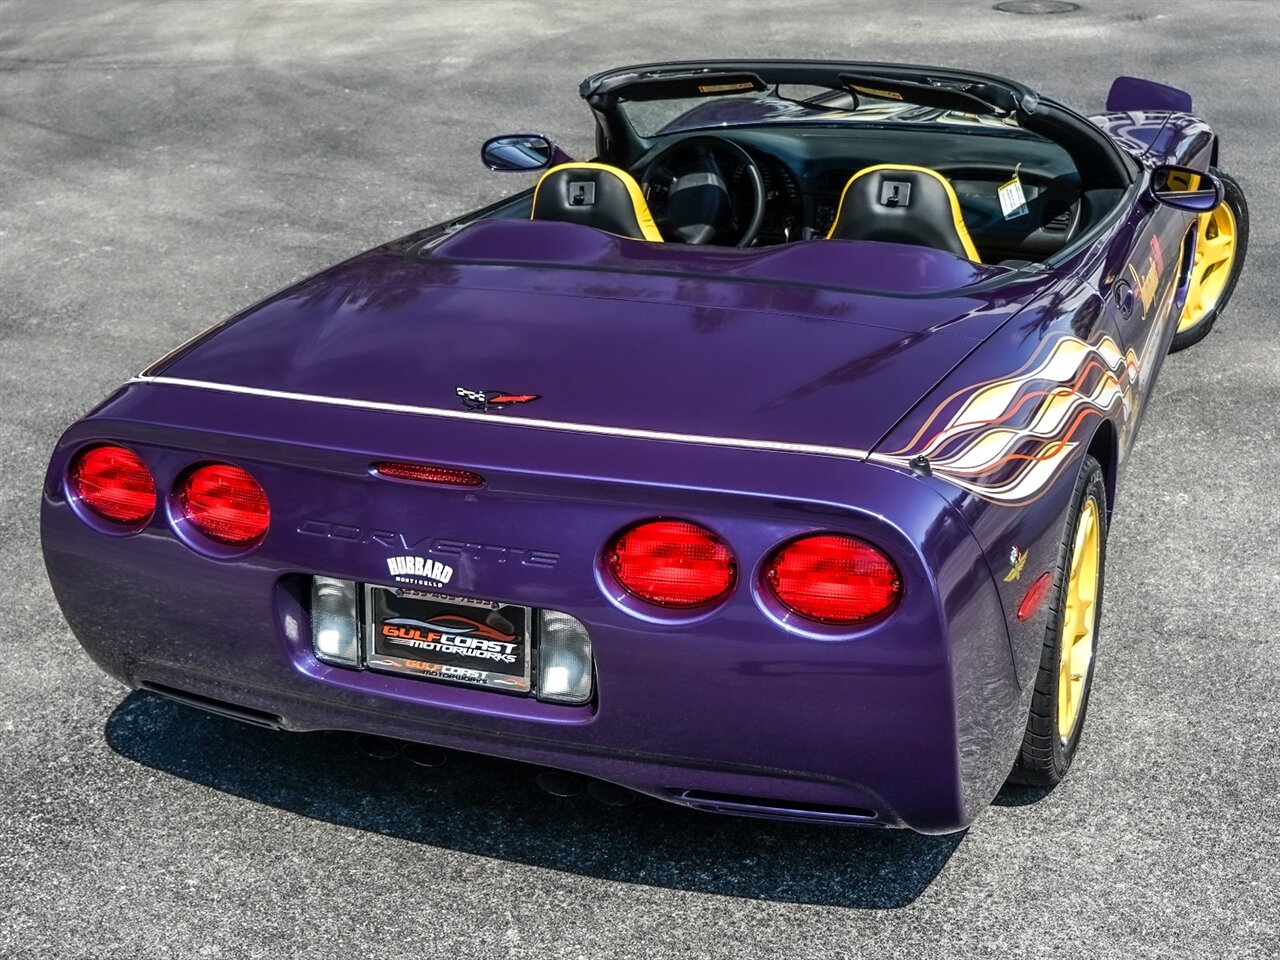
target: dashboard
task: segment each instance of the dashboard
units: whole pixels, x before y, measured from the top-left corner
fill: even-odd
[[[985,128],[859,124],[855,129],[848,124],[837,127],[740,128],[713,135],[744,151],[758,168],[764,191],[764,214],[752,246],[773,245],[825,236],[832,225],[845,184],[858,171],[877,164],[891,163],[930,167],[948,178],[955,190],[968,229],[985,263],[1009,259],[1040,261],[1054,254],[1083,229],[1091,208],[1081,190],[1081,180],[1066,149],[1039,136],[1014,129],[989,130]],[[735,205],[753,202],[750,170],[736,149],[716,155],[724,181]],[[997,191],[1017,173],[1026,199],[1026,211],[1006,218]],[[642,173],[650,162],[693,134],[664,137],[633,166]],[[646,192],[661,225],[662,187]],[[695,135],[705,139],[713,131],[702,131]]]

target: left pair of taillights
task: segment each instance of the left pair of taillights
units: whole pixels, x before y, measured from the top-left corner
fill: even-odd
[[[177,478],[173,492],[174,515],[187,521],[200,534],[224,546],[245,547],[262,539],[270,525],[270,505],[262,487],[246,470],[228,463],[201,462],[187,469]],[[74,457],[68,473],[70,490],[80,503],[100,519],[125,528],[141,528],[155,514],[159,501],[156,482],[143,460],[133,451],[120,445],[104,444],[85,448]]]

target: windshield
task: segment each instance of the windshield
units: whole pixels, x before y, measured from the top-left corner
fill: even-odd
[[[714,96],[633,100],[620,97],[619,107],[639,136],[647,139],[668,134],[717,127],[780,123],[811,123],[832,124],[875,122],[991,126],[1004,129],[1019,127],[1013,117],[952,111],[872,95],[864,88],[856,94],[843,90],[817,86],[781,85],[765,90]]]

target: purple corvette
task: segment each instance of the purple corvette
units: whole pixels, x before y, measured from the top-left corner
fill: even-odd
[[[541,135],[497,136],[481,152],[489,169],[541,171],[535,186],[489,207],[371,250],[285,290],[200,335],[128,381],[59,439],[43,488],[42,542],[50,581],[72,630],[97,664],[127,684],[247,722],[285,730],[345,729],[506,757],[588,775],[699,810],[945,833],[966,827],[1008,780],[1051,787],[1065,775],[1080,740],[1094,670],[1109,518],[1122,468],[1165,355],[1205,336],[1228,301],[1245,258],[1249,214],[1239,184],[1218,168],[1219,140],[1181,90],[1129,77],[1114,82],[1105,113],[1088,118],[1011,80],[953,69],[854,62],[712,61],[634,66],[589,77],[580,88],[595,125],[596,158],[578,163]]]

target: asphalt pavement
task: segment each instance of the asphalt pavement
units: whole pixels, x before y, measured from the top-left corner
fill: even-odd
[[[0,544],[0,957],[42,958],[775,957],[1276,957],[1280,940],[1280,698],[1280,486],[1280,332],[1278,324],[1280,5],[1268,0],[1093,0],[1057,16],[996,13],[989,2],[335,2],[102,2],[0,1]],[[590,154],[590,120],[575,91],[584,75],[622,63],[710,56],[831,57],[956,64],[1013,76],[1087,111],[1100,108],[1113,75],[1140,75],[1186,88],[1222,138],[1222,163],[1242,181],[1253,213],[1250,261],[1231,308],[1206,342],[1169,360],[1122,483],[1112,533],[1098,678],[1082,750],[1067,781],[1048,795],[1009,790],[964,834],[940,838],[717,818],[643,800],[621,807],[542,793],[528,767],[455,754],[441,767],[363,754],[348,734],[287,735],[246,727],[120,687],[91,664],[62,621],[41,567],[37,522],[42,472],[58,433],[127,377],[210,322],[354,252],[502,196],[526,182],[482,170],[477,146],[496,132],[544,131],[578,156]]]

